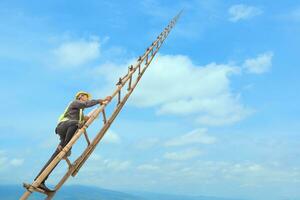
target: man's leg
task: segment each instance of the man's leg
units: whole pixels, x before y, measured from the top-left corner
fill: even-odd
[[[65,124],[65,125],[69,125],[71,126],[67,127],[63,125],[57,129],[56,129],[58,134],[60,135],[60,143],[56,150],[52,155],[50,159],[48,161],[44,166],[37,176],[34,180],[36,180],[38,177],[47,167],[58,154],[59,154],[63,147],[65,147],[67,144],[72,138],[76,131],[78,127],[77,124],[68,123],[70,124]],[[44,179],[42,182],[44,184],[48,177],[57,165],[58,163],[55,166]],[[63,132],[63,130],[68,130],[65,132]],[[62,130],[62,132],[59,131]],[[66,128],[68,129],[65,129]]]
[[[66,146],[72,138],[76,132],[78,128],[78,125],[76,124],[70,124],[70,125],[67,130],[65,139],[63,143],[61,143],[62,147],[62,148]],[[68,152],[67,152],[66,156],[70,156],[71,154],[71,152],[72,146]]]
[[[34,180],[36,180],[40,175],[47,167],[60,152],[61,151],[61,147],[64,143],[67,129],[67,127],[62,124],[59,124],[55,130],[55,131],[60,137],[60,143],[56,149],[55,151],[47,162],[38,174]],[[44,179],[41,183],[40,187],[45,190],[51,191],[50,189],[45,186],[45,182],[53,170],[56,166],[57,166],[58,162],[54,167]]]
[[[78,128],[78,126],[76,125],[72,125],[70,126],[69,126],[67,130],[65,139],[63,145],[64,148],[72,138],[73,137],[75,133]]]
[[[59,153],[60,152],[59,148],[57,148],[50,158],[41,170],[34,180],[36,180],[40,175],[47,167],[52,161]],[[42,182],[46,182],[45,181],[48,177],[50,173],[51,173],[54,168],[50,171],[50,172],[44,179]]]

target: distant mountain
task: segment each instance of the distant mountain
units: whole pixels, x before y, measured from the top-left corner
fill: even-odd
[[[63,186],[55,196],[54,200],[143,200],[145,199],[129,194],[126,193],[109,190],[99,188],[95,187],[75,185],[71,185],[73,186]],[[14,200],[19,199],[24,192],[26,190],[20,185],[21,186],[13,185],[0,185],[0,199],[3,200]],[[30,199],[35,200],[37,200],[44,199],[45,195],[36,192],[31,195]]]
[[[142,199],[149,200],[239,200],[237,199],[233,199],[216,197],[206,196],[195,196],[181,195],[163,194],[159,193],[141,192],[131,192],[129,193],[137,196],[142,197],[144,198]]]
[[[103,189],[96,187],[76,185],[72,185],[70,186],[64,186],[56,195],[54,199],[57,200],[234,200],[232,199],[220,198],[216,197],[196,196],[175,195],[163,194],[159,194],[147,192],[120,192],[111,190]],[[19,199],[25,190],[21,186],[13,185],[0,185],[0,200],[14,200]],[[33,193],[30,199],[35,200],[44,199],[44,195],[37,193]]]

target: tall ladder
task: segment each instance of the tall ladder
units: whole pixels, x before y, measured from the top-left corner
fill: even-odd
[[[126,75],[118,80],[115,90],[112,95],[112,99],[115,99],[117,103],[110,116],[107,116],[105,109],[108,104],[104,104],[93,110],[88,114],[90,117],[88,121],[84,124],[82,128],[78,129],[70,141],[51,162],[32,184],[28,184],[24,183],[23,185],[26,189],[26,190],[19,200],[26,200],[34,192],[39,192],[46,195],[46,200],[52,199],[57,192],[67,180],[71,176],[76,176],[80,169],[95,149],[97,145],[111,125],[135,88],[144,73],[173,27],[174,27],[182,12],[181,10],[170,22],[166,28],[161,32],[157,38],[147,49],[143,55],[139,57],[135,64],[128,67],[128,71]],[[50,174],[53,168],[63,159],[68,163],[68,170],[55,187],[54,192],[50,192],[40,189],[39,186],[46,176]],[[72,163],[65,155],[83,134],[88,145],[87,146],[83,153]],[[102,115],[103,121],[102,127],[91,142],[89,138],[86,130],[94,121],[99,115]],[[122,98],[121,93],[122,89],[125,89],[125,94]]]

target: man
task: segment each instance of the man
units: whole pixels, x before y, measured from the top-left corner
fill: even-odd
[[[82,127],[82,126],[90,117],[83,115],[83,109],[94,106],[98,104],[102,105],[103,104],[108,102],[111,100],[111,96],[108,96],[104,99],[90,100],[91,96],[88,92],[80,91],[75,96],[75,100],[70,103],[65,110],[63,114],[59,117],[58,124],[55,130],[56,134],[60,135],[60,143],[55,151],[49,160],[42,169],[39,173],[35,179],[35,181],[38,177],[46,168],[51,162],[68,143],[72,138],[78,128]],[[39,188],[49,192],[54,192],[50,189],[45,185],[45,182],[49,175],[41,182]],[[66,156],[70,156],[72,150],[70,149]],[[53,171],[51,170],[49,174]]]

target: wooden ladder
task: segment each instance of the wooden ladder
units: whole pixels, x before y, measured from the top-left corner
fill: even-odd
[[[116,88],[112,95],[112,99],[116,99],[117,103],[109,117],[104,110],[108,104],[104,104],[93,110],[88,114],[90,117],[88,121],[79,129],[76,132],[70,141],[37,178],[32,184],[28,184],[24,183],[23,185],[26,189],[26,190],[19,200],[25,200],[34,192],[39,192],[46,195],[46,200],[52,199],[57,192],[67,180],[71,176],[76,176],[80,169],[95,149],[97,145],[111,125],[118,114],[137,85],[146,70],[156,54],[181,15],[182,11],[180,11],[170,22],[167,27],[163,30],[152,44],[148,47],[143,55],[139,57],[134,65],[129,66],[127,74],[119,79],[116,85]],[[48,176],[52,170],[63,158],[68,163],[68,169],[65,174],[55,186],[54,192],[45,191],[39,188],[39,186],[46,176]],[[87,146],[83,153],[72,163],[65,155],[83,134],[88,145]],[[87,129],[99,115],[102,115],[103,121],[102,127],[91,142],[87,133]],[[121,96],[122,89],[125,89],[125,95]]]

